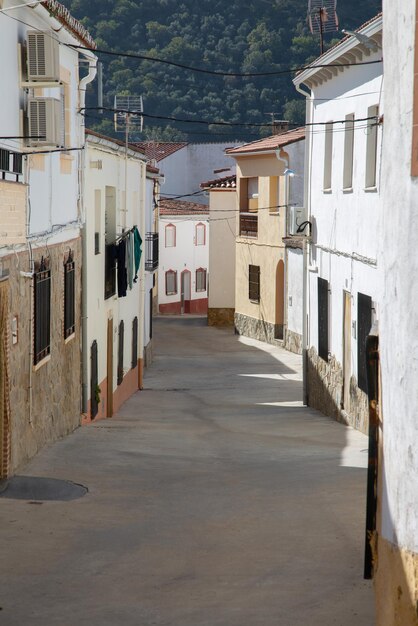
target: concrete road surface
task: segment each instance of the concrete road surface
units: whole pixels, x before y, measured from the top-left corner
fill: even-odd
[[[127,402],[117,416],[82,428],[45,450],[20,472],[21,478],[0,499],[0,626],[370,626],[374,623],[372,586],[362,580],[367,438],[301,405],[301,358],[271,346],[233,336],[232,331],[208,328],[202,318],[158,318],[154,325],[156,360],[146,373],[144,390]]]

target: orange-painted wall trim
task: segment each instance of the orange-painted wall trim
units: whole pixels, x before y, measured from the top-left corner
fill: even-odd
[[[142,386],[142,376],[143,364],[141,358],[138,362],[138,366],[132,369],[125,375],[121,384],[114,390],[113,397],[113,408],[115,413],[119,410],[123,403],[137,391]],[[91,401],[88,400],[87,413],[82,415],[81,424],[86,425],[94,421],[107,418],[107,377],[100,384],[100,400],[97,414],[93,421],[91,418]]]

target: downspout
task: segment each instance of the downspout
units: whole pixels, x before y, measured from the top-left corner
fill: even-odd
[[[81,230],[82,242],[82,282],[81,299],[82,317],[81,321],[82,331],[82,361],[81,365],[82,377],[82,390],[81,411],[82,415],[87,413],[88,399],[88,347],[87,343],[88,339],[87,325],[88,317],[87,294],[87,283],[88,281],[87,262],[88,249],[87,242],[85,203],[85,178],[86,156],[86,147],[79,152],[79,196],[78,203],[79,207],[78,216],[82,226]],[[85,104],[86,88],[88,84],[94,80],[97,72],[97,59],[88,58],[89,62],[89,71],[86,77],[80,80],[79,85],[79,96],[80,110],[84,110]],[[80,146],[85,146],[85,128],[84,119],[83,117],[79,127],[80,132],[79,143]]]
[[[308,261],[310,253],[308,236],[303,238],[303,299],[302,322],[302,356],[303,378],[303,405],[308,406],[308,384],[307,380],[308,374],[308,359],[307,355],[309,338],[309,286]],[[310,203],[311,199],[310,191],[311,177],[311,128],[310,124],[312,120],[312,104],[311,93],[302,89],[299,85],[295,85],[298,92],[306,98],[306,115],[305,138],[304,183],[304,203],[306,210],[306,219],[311,223],[311,207]]]

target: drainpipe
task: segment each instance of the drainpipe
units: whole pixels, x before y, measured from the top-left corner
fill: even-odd
[[[307,356],[309,337],[309,285],[308,262],[310,252],[309,247],[309,240],[306,236],[303,241],[303,304],[302,319],[303,323],[302,330],[302,354],[303,376],[303,405],[308,406],[308,386],[307,382],[308,372],[308,360]],[[306,98],[306,120],[305,149],[304,172],[304,203],[306,210],[306,218],[310,223],[311,219],[310,193],[311,171],[311,127],[309,125],[312,120],[312,109],[313,103],[309,92],[296,85],[296,90]]]
[[[85,178],[86,156],[86,149],[80,151],[79,156],[79,219],[82,225],[81,233],[82,241],[82,282],[81,299],[82,317],[81,321],[82,331],[82,361],[81,365],[82,377],[82,386],[81,413],[87,413],[88,383],[88,347],[87,343],[88,339],[87,326],[88,315],[87,298],[87,259],[88,251],[86,225],[85,202]],[[97,59],[88,55],[89,65],[89,71],[86,77],[80,80],[79,87],[80,109],[85,108],[85,98],[87,85],[94,80],[97,72]],[[80,133],[79,142],[80,146],[85,146],[84,120],[79,127]]]

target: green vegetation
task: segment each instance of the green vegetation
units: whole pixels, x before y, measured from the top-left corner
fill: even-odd
[[[85,24],[101,49],[147,55],[206,69],[228,72],[270,72],[301,66],[319,55],[319,40],[309,33],[306,21],[307,0],[232,0],[228,3],[218,0],[78,0],[64,0],[73,15]],[[302,122],[304,109],[291,81],[291,75],[244,78],[215,76],[200,74],[158,63],[99,55],[104,64],[104,106],[112,107],[114,94],[143,95],[145,112],[154,115],[177,117],[189,119],[267,125],[261,128],[227,127],[146,119],[143,137],[165,140],[205,141],[240,138],[249,139],[269,134],[272,115],[296,123]],[[350,0],[339,0],[337,7],[341,28],[354,29],[380,11],[381,0],[365,0],[361,3],[354,3]],[[95,111],[88,111],[87,125],[100,132],[113,135],[112,114],[106,113],[101,116]],[[96,94],[89,92],[88,106],[97,106]],[[326,42],[328,46],[336,42],[328,36]]]

